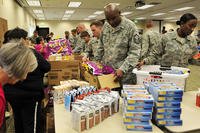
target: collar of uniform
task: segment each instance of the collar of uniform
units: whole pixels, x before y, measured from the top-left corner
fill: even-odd
[[[113,33],[120,30],[124,28],[125,24],[126,25],[124,20],[125,18],[121,16],[121,20],[122,19],[120,23],[117,27],[113,28],[107,21],[109,27],[110,27],[112,33],[113,31]]]
[[[175,31],[174,30],[175,36],[174,34],[174,38],[178,40],[178,38],[180,38],[177,31],[178,29]],[[189,35],[186,37],[184,38],[187,39],[189,41],[193,40],[192,39],[192,37],[193,36]]]

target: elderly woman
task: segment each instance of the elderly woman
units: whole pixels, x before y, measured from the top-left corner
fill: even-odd
[[[37,63],[36,58],[33,53],[30,49],[19,42],[20,43],[9,43],[5,45],[2,46],[0,50],[0,127],[1,127],[4,120],[4,116],[5,106],[6,102],[3,89],[2,90],[2,85],[9,83],[10,84],[14,84],[19,81],[22,80],[26,79],[27,74],[32,71],[35,70],[38,64]]]
[[[41,133],[43,132],[41,120],[42,111],[41,108],[41,102],[44,97],[44,90],[43,92],[44,86],[43,81],[44,73],[48,72],[50,69],[50,65],[36,50],[31,48],[31,50],[34,54],[36,57],[38,64],[37,68],[32,72],[27,75],[27,77],[24,81],[20,82],[19,82],[14,85],[7,84],[3,86],[5,94],[6,99],[10,104],[13,110],[14,117],[15,133],[32,133],[36,130],[36,133]],[[24,41],[22,42],[25,44],[29,43],[28,42],[27,38],[28,32],[23,29],[19,28],[11,29],[8,35],[8,42]]]

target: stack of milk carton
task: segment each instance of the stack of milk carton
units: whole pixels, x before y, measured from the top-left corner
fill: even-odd
[[[154,119],[157,124],[163,126],[161,125],[170,126],[175,126],[182,125],[182,120],[180,119],[181,111],[181,103],[183,94],[183,90],[178,87],[173,83],[165,83],[153,82],[149,82],[147,85],[150,93],[151,93],[155,101],[155,107],[154,111],[153,116]]]
[[[135,85],[123,85],[123,89],[122,93],[123,97],[123,121],[127,130],[138,131],[152,131],[152,125],[150,121],[152,117],[152,114],[154,102],[153,98],[144,87],[145,86]]]

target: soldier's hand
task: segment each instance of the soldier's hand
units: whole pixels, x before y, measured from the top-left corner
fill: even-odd
[[[120,80],[121,79],[123,75],[123,71],[121,69],[117,69],[115,72],[114,76],[114,80],[115,82]]]
[[[142,67],[145,63],[144,60],[140,61],[136,66],[136,67],[139,71],[141,69],[141,65]]]
[[[85,55],[82,59],[83,62],[85,62],[89,61],[89,57],[88,59]]]

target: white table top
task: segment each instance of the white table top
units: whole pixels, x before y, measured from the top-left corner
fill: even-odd
[[[121,111],[109,117],[102,122],[91,129],[84,131],[83,133],[119,133],[131,133],[129,132],[138,133],[147,133],[145,132],[137,131],[139,132],[133,131],[127,131],[124,127],[122,116],[122,112]],[[55,132],[58,133],[77,133],[73,128],[72,130],[71,115],[69,111],[68,113],[65,109],[64,104],[56,104],[54,101],[54,110],[55,128]],[[147,132],[150,133],[163,133],[159,128],[154,125],[153,126],[153,132]]]
[[[181,126],[166,126],[167,129],[172,132],[180,133],[187,132],[191,131],[198,130],[200,131],[200,121],[199,123],[200,117],[200,107],[197,107],[196,104],[196,91],[191,91],[187,92],[184,92],[182,104],[181,103],[182,111],[181,118],[183,121],[183,125]]]

